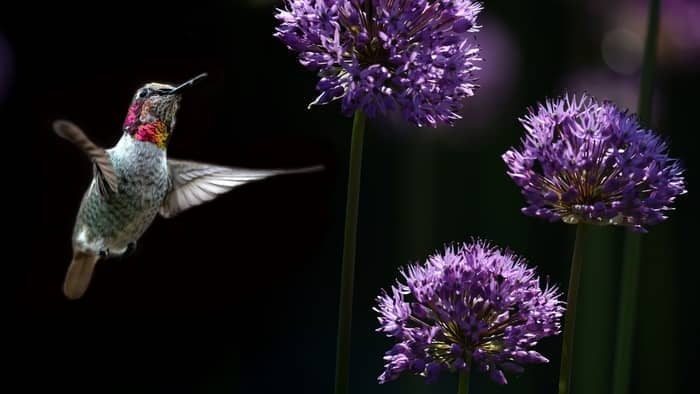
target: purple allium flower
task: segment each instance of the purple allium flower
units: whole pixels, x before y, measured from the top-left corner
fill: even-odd
[[[419,126],[428,125],[435,128],[439,122],[451,124],[457,118],[464,98],[473,95],[476,87],[474,72],[479,69],[475,64],[479,59],[479,50],[473,41],[473,33],[478,31],[477,16],[482,9],[481,4],[466,0],[286,0],[286,9],[277,9],[276,18],[281,21],[275,33],[290,49],[299,53],[300,63],[310,69],[318,72],[320,79],[316,87],[321,93],[311,105],[324,104],[340,98],[343,113],[349,115],[359,108],[370,117],[400,109],[405,119]]]
[[[641,128],[635,116],[630,115],[609,101],[600,102],[592,96],[582,95],[580,99],[565,97],[546,101],[520,120],[527,132],[520,149],[510,149],[502,156],[509,169],[508,174],[522,190],[528,204],[521,211],[527,215],[555,221],[560,219],[566,223],[608,224],[629,226],[637,231],[646,232],[643,226],[652,225],[667,219],[665,215],[677,196],[686,192],[682,169],[677,161],[668,157],[666,143],[652,131]]]
[[[540,339],[560,333],[560,320],[564,310],[557,288],[547,286],[542,289],[534,269],[527,267],[523,259],[507,251],[503,251],[483,241],[478,240],[471,243],[447,247],[443,254],[431,255],[423,265],[410,265],[401,272],[405,282],[397,281],[390,294],[383,290],[374,309],[379,313],[380,331],[399,341],[385,355],[385,370],[378,379],[381,384],[393,380],[406,371],[425,376],[428,382],[433,382],[442,371],[468,370],[474,366],[500,384],[507,384],[503,371],[516,373],[523,372],[523,364],[549,362],[541,354],[531,349]]]

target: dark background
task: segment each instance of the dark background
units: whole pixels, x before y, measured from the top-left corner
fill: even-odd
[[[121,2],[59,5],[19,4],[0,18],[0,111],[6,138],[5,157],[19,156],[4,170],[20,180],[3,188],[13,202],[4,209],[22,219],[12,229],[22,243],[19,256],[4,262],[22,273],[5,279],[18,287],[17,331],[7,336],[12,375],[20,380],[22,393],[42,388],[103,393],[327,393],[332,390],[346,174],[351,120],[340,115],[338,103],[307,111],[306,106],[315,96],[316,77],[297,63],[295,56],[273,37],[275,1]],[[446,243],[481,237],[517,251],[565,289],[574,227],[547,223],[519,214],[523,201],[499,156],[523,135],[517,120],[529,105],[568,90],[577,93],[586,90],[635,110],[645,15],[644,1],[598,1],[487,2],[478,39],[484,51],[482,89],[466,105],[464,117],[454,128],[415,129],[394,118],[370,120],[365,141],[356,279],[351,382],[353,392],[398,393],[454,392],[456,379],[448,375],[433,387],[412,376],[380,387],[376,382],[389,341],[377,332],[373,301],[381,288],[390,286],[400,265],[423,258]],[[76,209],[90,178],[90,167],[79,151],[50,132],[51,121],[64,117],[78,123],[96,143],[109,147],[117,141],[130,98],[141,84],[151,81],[178,83],[204,71],[210,77],[184,97],[169,156],[235,166],[270,168],[324,164],[323,173],[279,177],[246,186],[168,221],[158,217],[130,258],[101,262],[85,298],[68,303],[60,291],[70,256],[70,237]],[[651,229],[645,240],[632,384],[634,393],[683,393],[692,391],[698,345],[696,229],[698,214],[695,193],[700,41],[688,16],[699,10],[691,1],[664,1],[653,127],[671,140],[671,155],[685,162],[690,193],[679,198],[670,220]],[[593,229],[593,246],[583,272],[574,384],[576,393],[608,392],[616,319],[621,229]],[[552,359],[549,365],[530,367],[506,387],[498,387],[479,374],[472,379],[472,393],[532,393],[555,392],[561,337],[544,339],[537,349]]]

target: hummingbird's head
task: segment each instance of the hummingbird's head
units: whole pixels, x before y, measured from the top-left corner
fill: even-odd
[[[176,86],[154,82],[146,84],[137,90],[133,98],[123,125],[124,132],[130,135],[137,140],[153,143],[162,149],[166,147],[175,125],[175,120],[182,92],[199,80],[206,77],[205,73]]]

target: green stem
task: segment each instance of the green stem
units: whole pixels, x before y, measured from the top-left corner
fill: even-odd
[[[654,74],[656,66],[656,52],[659,23],[659,0],[650,0],[649,4],[648,19],[648,26],[641,74],[640,89],[637,112],[642,126],[650,127],[652,108],[654,81]]]
[[[624,394],[628,392],[631,352],[633,341],[633,335],[636,318],[637,291],[639,280],[639,266],[641,243],[641,236],[627,231],[624,246],[623,264],[621,274],[621,286],[619,300],[618,323],[616,341],[615,360],[614,358],[613,394]]]
[[[469,372],[467,371],[462,371],[459,373],[458,394],[468,394],[469,390]]]
[[[577,226],[574,248],[570,270],[570,277],[568,287],[567,303],[563,336],[559,384],[559,394],[568,394],[570,391],[571,381],[571,374],[573,355],[573,350],[575,327],[576,313],[580,276],[583,263],[584,247],[587,230],[586,224],[580,223]]]
[[[343,257],[342,264],[340,296],[337,346],[335,389],[335,394],[347,394],[349,385],[350,347],[354,273],[356,246],[357,223],[360,189],[360,181],[363,143],[365,124],[365,115],[358,109],[354,116],[351,143],[346,210]]]
[[[633,344],[637,305],[637,295],[639,284],[639,279],[641,247],[641,236],[628,230],[625,235],[623,263],[621,277],[616,344],[613,379],[613,394],[626,394],[628,391],[630,371],[630,363]],[[642,127],[650,127],[651,123],[654,77],[656,58],[656,53],[659,25],[659,0],[650,0],[649,4],[647,33],[646,37],[638,106],[638,116]]]

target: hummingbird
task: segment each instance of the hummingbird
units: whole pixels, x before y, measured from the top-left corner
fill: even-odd
[[[72,257],[63,282],[63,293],[68,300],[80,299],[89,287],[98,260],[129,255],[136,247],[137,242],[159,214],[162,218],[171,218],[188,209],[212,200],[238,186],[277,175],[318,171],[323,166],[315,166],[293,169],[257,169],[223,166],[169,158],[167,154],[167,147],[173,132],[182,94],[200,80],[206,77],[206,72],[178,85],[153,82],[143,85],[135,92],[122,127],[123,135],[112,148],[105,149],[93,143],[77,125],[67,120],[57,120],[52,123],[54,133],[76,145],[92,162],[92,180],[82,198],[74,224],[72,238]]]

